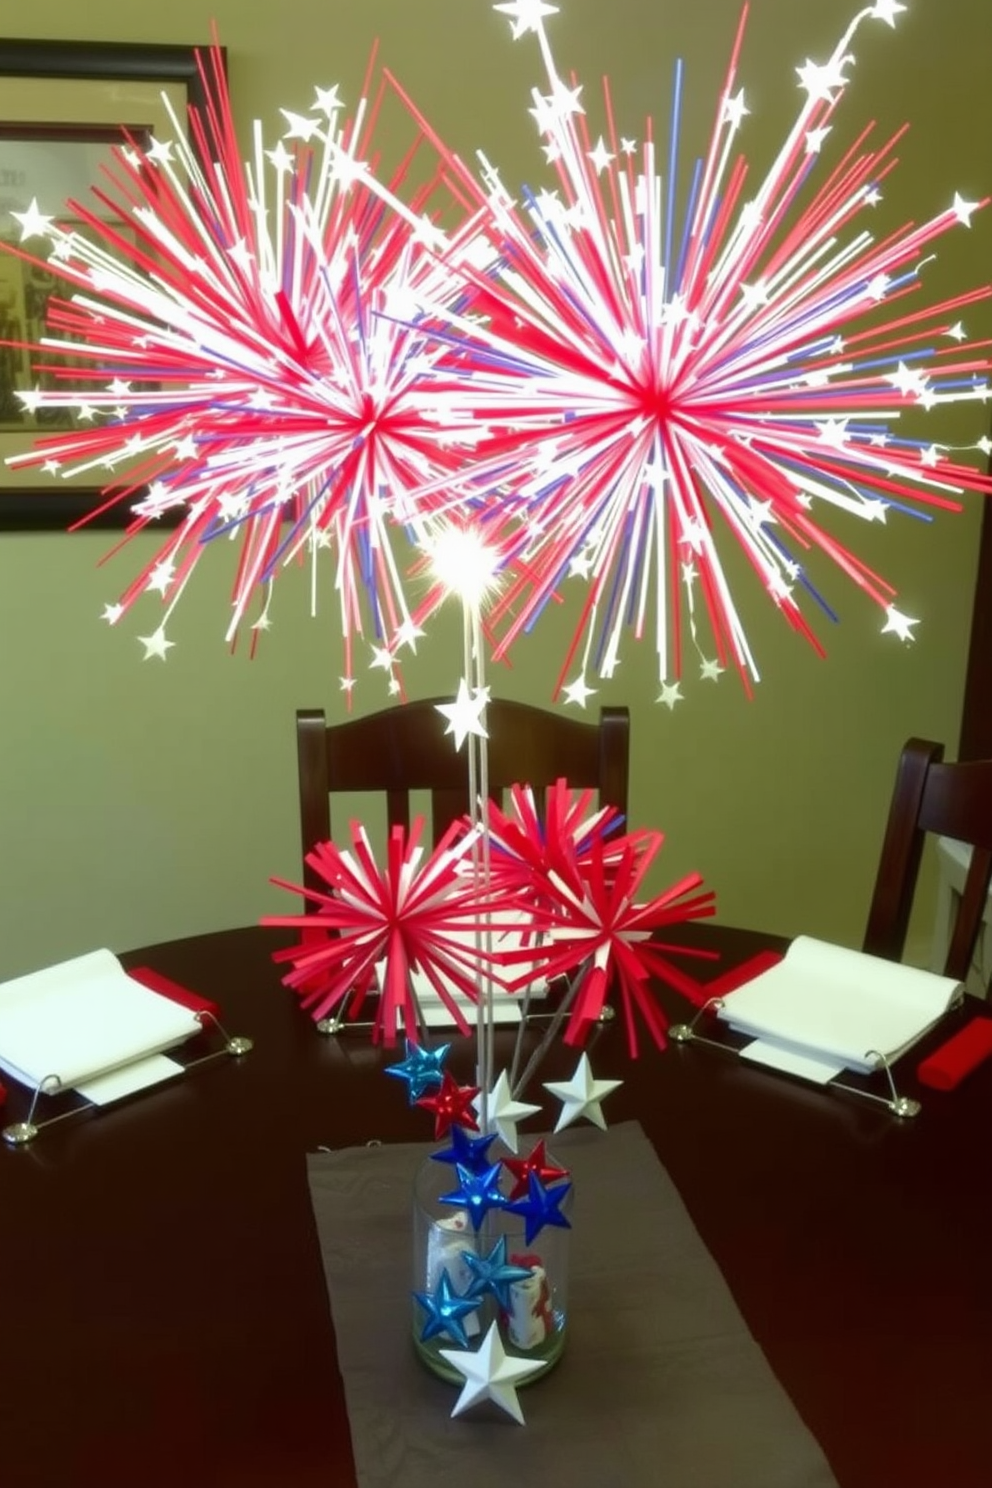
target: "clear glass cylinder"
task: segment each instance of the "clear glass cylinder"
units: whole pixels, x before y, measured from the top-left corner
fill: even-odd
[[[476,1231],[467,1210],[456,1203],[441,1203],[441,1196],[459,1190],[459,1180],[454,1166],[428,1159],[423,1162],[415,1178],[413,1208],[412,1333],[415,1349],[425,1366],[444,1379],[460,1384],[462,1377],[442,1355],[440,1350],[464,1348],[466,1344],[445,1331],[424,1337],[432,1318],[415,1294],[436,1297],[446,1270],[452,1292],[460,1298],[478,1298],[478,1306],[459,1317],[470,1349],[475,1349],[495,1320],[506,1352],[542,1362],[544,1367],[527,1377],[528,1384],[542,1377],[557,1363],[565,1346],[567,1331],[570,1228],[547,1224],[528,1240],[526,1217],[501,1208],[488,1209]],[[492,1286],[479,1283],[495,1257],[505,1253],[505,1264],[528,1274]],[[558,1208],[570,1220],[573,1195],[570,1188]],[[508,1196],[514,1184],[510,1175],[504,1172],[503,1188]],[[479,1258],[482,1264],[474,1268],[466,1253]]]

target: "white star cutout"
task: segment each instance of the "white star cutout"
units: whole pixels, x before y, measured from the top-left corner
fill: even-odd
[[[489,688],[477,689],[473,696],[464,677],[459,684],[459,690],[455,703],[438,705],[436,710],[449,720],[444,733],[454,735],[456,749],[460,750],[467,736],[472,734],[485,739],[488,735],[483,720],[483,715],[489,699]]]
[[[958,221],[970,228],[971,224],[971,217],[975,211],[979,209],[981,203],[967,201],[959,193],[955,193],[952,210]]]
[[[565,1082],[544,1082],[544,1088],[563,1104],[555,1129],[556,1133],[580,1118],[584,1117],[605,1131],[607,1124],[601,1108],[601,1102],[623,1082],[616,1080],[598,1080],[594,1078],[587,1054],[583,1053],[571,1079]]]
[[[485,1135],[494,1131],[514,1154],[518,1151],[519,1138],[516,1129],[518,1124],[541,1110],[538,1106],[514,1100],[511,1093],[507,1073],[502,1071],[487,1099],[487,1117]],[[482,1093],[474,1099],[473,1105],[481,1124]]]
[[[890,27],[895,28],[895,17],[906,10],[906,6],[895,0],[875,0],[874,7],[870,13],[870,17],[886,22]]]
[[[167,651],[172,648],[175,643],[168,640],[165,635],[164,627],[161,626],[149,636],[137,637],[145,649],[144,661],[155,657],[164,661],[167,657]]]
[[[510,3],[500,3],[493,6],[494,11],[505,14],[510,19],[512,27],[512,37],[515,41],[528,32],[538,33],[542,29],[543,17],[558,13],[558,7],[546,4],[541,0],[510,0]]]
[[[663,682],[662,689],[657,702],[667,707],[670,711],[674,709],[677,702],[684,700],[678,682],[671,683]]]
[[[585,707],[586,701],[589,697],[595,695],[595,689],[589,688],[586,684],[584,676],[580,676],[575,681],[564,688],[563,693],[566,702],[575,704],[581,708]]]
[[[465,1383],[451,1413],[453,1417],[481,1402],[489,1400],[524,1425],[524,1417],[516,1392],[515,1384],[545,1366],[542,1360],[507,1355],[500,1339],[497,1324],[494,1320],[478,1350],[439,1349],[440,1354],[463,1376]]]
[[[20,242],[24,242],[33,237],[46,237],[52,228],[53,218],[41,212],[36,198],[32,198],[26,212],[11,212],[10,214],[20,225]]]
[[[904,615],[893,606],[889,606],[886,610],[886,622],[883,627],[882,633],[895,633],[902,641],[911,641],[915,639],[912,633],[912,627],[918,624],[919,620]]]
[[[704,659],[701,664],[701,678],[704,680],[710,680],[717,681],[723,670],[716,660],[712,660]]]

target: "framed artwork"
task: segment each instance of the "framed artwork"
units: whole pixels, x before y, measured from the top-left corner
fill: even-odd
[[[40,212],[71,228],[66,202],[72,199],[87,201],[112,151],[127,135],[144,145],[156,134],[164,137],[173,131],[163,93],[177,118],[185,121],[188,104],[203,106],[205,99],[195,48],[174,45],[23,40],[0,42],[0,238],[20,242],[20,224],[12,214],[26,212],[35,201]],[[40,386],[45,374],[32,367],[31,353],[16,343],[37,341],[44,332],[48,297],[65,291],[53,273],[0,252],[0,531],[64,531],[101,506],[107,498],[89,476],[54,478],[40,469],[10,471],[5,459],[32,446],[39,435],[72,427],[71,409],[27,409],[16,394]],[[130,520],[130,502],[95,516],[91,526],[124,528]],[[62,357],[62,373],[69,365],[71,386],[71,357]]]

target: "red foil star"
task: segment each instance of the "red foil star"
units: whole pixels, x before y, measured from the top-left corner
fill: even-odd
[[[529,1175],[533,1173],[540,1181],[543,1186],[547,1187],[569,1176],[568,1170],[556,1166],[547,1160],[544,1139],[537,1142],[527,1157],[506,1157],[502,1159],[503,1165],[513,1177],[515,1182],[509,1197],[513,1201],[529,1193]]]
[[[435,1141],[443,1138],[453,1126],[465,1127],[478,1132],[478,1124],[471,1105],[479,1093],[479,1087],[459,1086],[450,1072],[445,1070],[441,1087],[436,1093],[420,1098],[416,1104],[435,1113]]]

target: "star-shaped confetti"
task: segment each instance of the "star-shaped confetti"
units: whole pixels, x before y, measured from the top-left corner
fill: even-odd
[[[413,1297],[427,1314],[420,1336],[425,1343],[434,1337],[447,1335],[464,1347],[468,1347],[468,1337],[462,1319],[478,1311],[478,1299],[460,1296],[455,1290],[448,1271],[444,1269],[441,1273],[437,1287],[433,1293],[414,1292]]]
[[[595,1079],[587,1054],[583,1053],[571,1079],[563,1082],[545,1082],[544,1086],[551,1095],[563,1103],[555,1129],[556,1133],[582,1117],[606,1131],[607,1124],[601,1108],[601,1101],[621,1085],[621,1080]]]
[[[451,1414],[455,1416],[484,1401],[490,1400],[523,1425],[524,1417],[516,1393],[516,1383],[545,1367],[544,1361],[507,1355],[502,1344],[495,1321],[476,1351],[441,1349],[439,1353],[463,1376],[465,1383]]]

